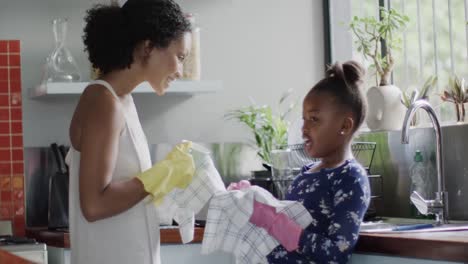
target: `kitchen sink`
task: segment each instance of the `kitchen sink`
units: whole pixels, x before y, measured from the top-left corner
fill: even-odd
[[[464,221],[452,221],[448,224],[436,225],[434,224],[434,220],[424,219],[398,218],[384,218],[378,221],[362,222],[360,229],[360,233],[407,233],[430,232],[457,231],[464,230],[468,230],[468,222]]]

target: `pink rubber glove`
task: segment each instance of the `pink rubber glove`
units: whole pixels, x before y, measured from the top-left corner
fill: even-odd
[[[274,207],[258,202],[254,200],[254,208],[253,213],[249,221],[253,224],[259,227],[263,228],[272,236],[280,242],[287,251],[292,251],[296,250],[299,246],[299,240],[302,233],[302,228],[285,214],[283,213],[276,213],[276,209]]]
[[[230,184],[227,188],[227,190],[241,190],[247,188],[251,186],[250,182],[246,180],[242,180],[237,183],[230,183]]]

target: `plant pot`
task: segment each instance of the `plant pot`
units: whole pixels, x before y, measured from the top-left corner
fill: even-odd
[[[367,91],[368,111],[366,121],[368,127],[372,130],[401,130],[406,110],[405,106],[401,102],[401,90],[397,87],[393,85],[385,85],[387,86],[372,87]]]

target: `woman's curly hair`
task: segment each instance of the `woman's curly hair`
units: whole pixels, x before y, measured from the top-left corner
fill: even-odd
[[[171,42],[184,34],[191,31],[191,24],[184,15],[179,5],[171,0],[129,0],[121,7],[114,5],[96,5],[92,8],[88,10],[85,19],[86,24],[84,30],[83,41],[91,63],[93,67],[98,69],[104,74],[114,70],[128,68],[133,62],[133,52],[137,45],[143,41],[150,40],[150,47],[163,48],[167,48]]]

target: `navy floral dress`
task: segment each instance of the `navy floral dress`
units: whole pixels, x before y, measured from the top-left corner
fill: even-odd
[[[315,263],[319,264],[338,263],[347,263],[350,257],[358,237],[360,224],[368,207],[370,199],[370,192],[368,179],[365,169],[353,158],[337,168],[327,169],[312,173],[308,172],[312,165],[304,166],[301,172],[289,187],[286,199],[300,201],[308,209],[314,221],[303,231],[299,244],[299,249],[293,252],[288,252],[281,245],[274,249],[267,257],[269,263],[287,263],[302,264]]]

